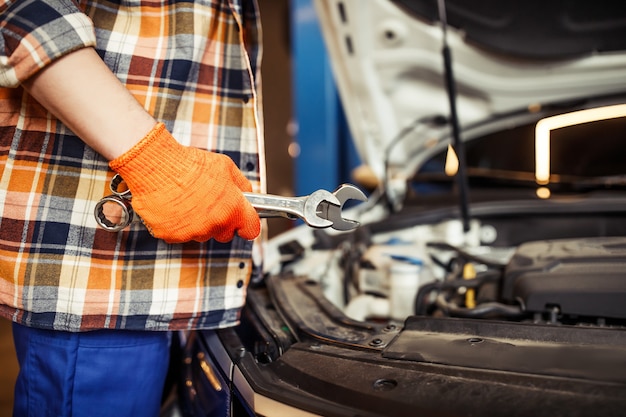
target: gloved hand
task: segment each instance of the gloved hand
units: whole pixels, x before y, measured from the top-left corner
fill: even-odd
[[[190,241],[205,241],[213,238],[222,243],[233,239],[235,233],[245,239],[255,239],[260,233],[260,219],[255,210],[241,192],[251,191],[251,184],[238,169],[234,162],[227,156],[179,144],[165,128],[165,124],[159,123],[144,138],[125,153],[109,163],[110,167],[123,177],[132,194],[132,206],[152,235],[169,243],[180,243]]]

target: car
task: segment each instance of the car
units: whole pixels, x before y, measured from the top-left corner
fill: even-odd
[[[239,327],[191,333],[180,339],[177,408],[183,416],[613,416],[626,415],[626,53],[626,9],[619,2],[590,1],[550,2],[534,0],[503,2],[488,0],[314,0],[346,118],[363,166],[354,172],[369,201],[346,208],[343,216],[360,221],[358,229],[343,232],[299,226],[271,239],[264,256],[264,275],[251,284]]]

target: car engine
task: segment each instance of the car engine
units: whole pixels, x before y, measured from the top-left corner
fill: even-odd
[[[626,255],[626,237],[561,238],[524,242],[515,246],[489,245],[484,242],[495,241],[496,229],[488,222],[472,221],[470,232],[463,233],[460,220],[446,220],[441,222],[423,225],[344,240],[338,244],[329,242],[328,237],[320,239],[307,256],[288,264],[286,268],[320,283],[326,297],[349,317],[359,321],[390,321],[403,322],[408,316],[454,317],[539,323],[622,327],[626,325]]]

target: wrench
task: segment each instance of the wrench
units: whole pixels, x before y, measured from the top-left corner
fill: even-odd
[[[244,193],[244,195],[257,211],[260,217],[264,218],[277,217],[285,217],[290,219],[299,218],[311,227],[320,228],[331,227],[336,230],[344,231],[351,230],[359,226],[359,223],[353,220],[343,218],[342,209],[345,202],[350,199],[366,201],[366,196],[360,189],[350,184],[344,184],[331,193],[325,190],[318,190],[306,197],[286,197],[264,194]]]
[[[317,228],[324,228],[331,227],[337,230],[350,230],[359,226],[358,222],[343,218],[341,211],[344,203],[349,199],[354,199],[366,202],[366,196],[355,186],[346,183],[332,193],[325,190],[318,190],[307,196],[301,197],[285,197],[267,194],[249,193],[243,193],[244,195],[257,211],[260,217],[266,218],[271,217],[301,218],[307,225]],[[119,190],[123,180],[117,173],[110,182],[110,188],[113,194],[105,197],[97,203],[94,212],[97,223],[107,231],[116,232],[126,228],[133,220],[134,214],[131,203],[131,195],[129,189]],[[104,212],[104,206],[111,203],[120,206],[122,211],[121,221],[115,222],[109,220]]]
[[[285,197],[268,194],[249,193],[245,192],[243,193],[247,200],[253,205],[260,217],[264,218],[279,217],[284,217],[292,219],[299,218],[311,227],[320,228],[332,227],[333,222],[317,215],[318,206],[323,202],[338,207],[342,204],[336,196],[325,190],[318,190],[307,196],[303,197]]]
[[[120,231],[130,225],[134,217],[134,212],[131,203],[132,196],[123,179],[119,174],[115,174],[109,183],[109,187],[112,194],[104,197],[98,202],[94,208],[94,216],[99,226],[108,231],[115,232]],[[107,216],[105,212],[105,205],[117,205],[121,210],[121,218],[116,222],[111,221]]]
[[[342,184],[332,193],[339,201],[340,205],[329,204],[326,202],[322,202],[318,207],[318,216],[326,219],[332,222],[332,228],[341,231],[347,231],[357,228],[360,224],[356,221],[344,218],[342,214],[342,210],[344,203],[348,200],[352,199],[360,201],[367,201],[367,198],[361,190],[352,184]]]

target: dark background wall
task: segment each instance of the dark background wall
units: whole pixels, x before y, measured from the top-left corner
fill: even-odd
[[[290,47],[289,6],[289,0],[259,0],[263,27],[263,38],[264,46],[263,50],[262,73],[266,151],[268,193],[289,196],[294,194],[294,175],[293,160],[288,153],[289,147],[294,139],[289,130],[293,114],[292,105],[292,71]],[[269,219],[268,224],[268,231],[270,237],[288,229],[292,226],[292,222],[285,219]]]

